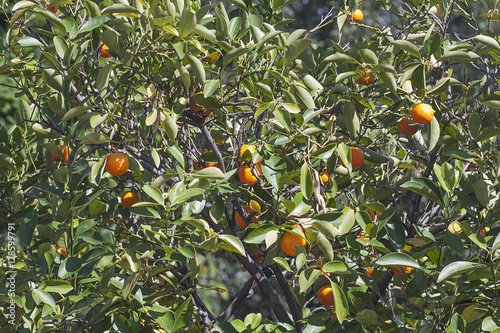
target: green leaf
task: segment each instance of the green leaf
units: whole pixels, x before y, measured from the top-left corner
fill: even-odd
[[[357,138],[360,132],[360,122],[356,108],[353,102],[349,102],[344,105],[343,109],[343,113],[345,124],[349,132],[350,133],[356,138]]]
[[[396,80],[393,74],[389,72],[381,71],[377,71],[377,74],[378,76],[382,81],[389,89],[392,92],[396,94],[397,92],[397,85]]]
[[[318,276],[322,274],[321,270],[317,269],[305,269],[307,270],[302,270],[299,276],[299,284],[300,290],[298,291],[302,294],[303,293],[316,282]]]
[[[287,50],[285,54],[283,65],[283,67],[286,67],[298,57],[299,57],[302,52],[312,43],[312,40],[308,39],[298,39],[291,43]]]
[[[178,332],[183,328],[188,327],[191,323],[192,318],[194,309],[193,304],[192,297],[188,297],[177,309],[175,313],[175,324],[173,328],[172,327],[172,332]]]
[[[292,271],[289,265],[287,260],[283,258],[279,257],[274,257],[273,260],[275,262],[280,266],[288,271]]]
[[[204,89],[203,94],[204,92],[204,97],[208,97],[213,95],[213,94],[217,89],[220,83],[221,82],[217,79],[213,79],[215,80],[207,80],[205,83]]]
[[[54,69],[48,68],[50,69],[44,69],[42,73],[42,77],[46,84],[52,88],[60,92],[64,92],[64,83],[62,75],[60,74]]]
[[[436,282],[439,283],[449,279],[457,275],[465,273],[470,273],[470,271],[480,267],[482,268],[487,266],[484,265],[467,261],[457,261],[447,265],[447,266],[443,268],[438,277]]]
[[[368,309],[363,309],[354,319],[360,323],[373,326],[377,325],[378,321],[377,320],[378,315],[377,314],[374,310]]]
[[[18,230],[17,235],[22,243],[27,246],[31,244],[33,236],[38,220],[37,210],[32,209],[27,212],[22,218]]]
[[[430,125],[430,130],[429,147],[429,151],[432,151],[435,147],[439,140],[441,132],[439,123],[435,116],[433,117],[429,125]]]
[[[96,83],[96,87],[98,91],[101,98],[104,98],[107,92],[107,90],[109,83],[110,74],[113,67],[111,64],[105,66],[100,68],[97,76]]]
[[[482,179],[478,179],[474,184],[474,192],[476,196],[476,197],[483,207],[488,208],[490,199],[489,196],[491,192],[490,186],[486,183],[486,181]]]
[[[467,63],[472,61],[473,59],[469,53],[464,51],[452,51],[445,53],[439,60],[442,62],[449,60],[458,62],[463,63]]]
[[[240,47],[241,48],[237,48],[230,51],[223,57],[223,67],[225,67],[241,56],[250,52],[251,51],[246,48]]]
[[[204,26],[199,24],[196,24],[195,28],[194,26],[194,32],[211,42],[214,43],[217,41],[217,38],[215,34],[212,30],[210,30]]]
[[[195,28],[197,24],[196,17],[195,13],[192,12],[186,9],[182,12],[182,15],[180,19],[179,28],[179,38],[184,38],[188,36]]]
[[[376,264],[383,266],[398,266],[418,268],[419,270],[420,266],[419,265],[412,257],[405,253],[390,253],[383,256],[383,257],[376,261]]]
[[[401,187],[421,195],[437,203],[441,203],[441,199],[439,190],[436,186],[430,179],[424,178],[412,178],[411,180],[401,185]]]
[[[84,144],[100,144],[107,143],[111,142],[111,140],[107,135],[100,133],[89,133],[91,134],[87,134],[82,140],[81,143]]]
[[[397,40],[392,42],[392,44],[398,47],[402,50],[414,56],[419,59],[421,59],[421,57],[419,49],[416,45],[406,40]]]
[[[358,61],[352,57],[346,54],[341,53],[338,53],[327,56],[323,61],[323,62],[327,62],[344,63],[358,63]]]
[[[52,296],[46,292],[38,289],[33,289],[32,292],[33,299],[38,306],[41,303],[47,304],[54,311],[56,311],[56,304]]]
[[[205,82],[206,76],[204,67],[201,61],[197,58],[191,54],[188,54],[187,57],[189,63],[190,63],[192,71],[198,79],[198,82],[202,84],[202,85],[206,83]]]
[[[69,282],[61,280],[45,280],[39,285],[38,289],[42,290],[46,292],[53,292],[61,294],[65,294],[69,292],[74,289],[73,288]]]
[[[338,321],[341,323],[344,321],[347,316],[349,307],[348,304],[347,299],[344,293],[340,287],[335,283],[332,282],[332,286],[335,305],[335,308]]]
[[[66,279],[75,273],[80,269],[82,262],[83,261],[79,258],[75,257],[70,257],[66,259],[61,263],[58,273],[58,277],[62,279]]]
[[[164,114],[165,118],[164,124],[165,128],[165,132],[166,132],[168,137],[170,141],[175,141],[176,138],[178,133],[178,126],[176,122],[172,117],[170,114]]]
[[[121,293],[124,300],[127,300],[129,295],[136,286],[140,276],[139,274],[133,274],[128,276],[124,283],[124,285]]]
[[[199,195],[205,192],[205,190],[201,188],[190,188],[182,192],[177,196],[173,197],[171,191],[171,203],[172,207],[174,205],[183,203],[187,201],[191,198]]]
[[[330,262],[329,262],[324,265],[322,270],[325,272],[338,274],[347,273],[349,272],[346,265],[343,262],[339,261],[332,261]]]
[[[304,162],[301,168],[300,185],[301,191],[304,197],[309,200],[311,197],[313,193],[313,181],[311,173],[308,166],[307,162]]]
[[[192,177],[197,178],[222,179],[226,178],[225,177],[224,173],[217,167],[207,167],[192,174]]]
[[[378,64],[378,58],[376,54],[373,51],[369,49],[362,49],[358,51],[358,52],[363,61],[364,62],[369,64],[376,65]]]
[[[242,0],[228,0],[228,2],[229,2],[241,9],[245,11],[249,10],[248,9],[244,1]]]
[[[482,104],[487,106],[491,108],[498,109],[500,109],[500,100],[488,100],[484,101],[481,101]]]
[[[348,233],[354,225],[355,221],[355,211],[349,207],[345,207],[343,210],[342,221],[341,225],[339,227],[339,231],[341,235]]]
[[[150,185],[145,184],[142,188],[146,194],[154,200],[161,205],[164,205],[164,200],[163,195],[160,190]]]
[[[89,110],[93,108],[92,104],[88,106],[77,106],[71,109],[65,114],[61,120],[61,122],[65,122],[84,113]]]
[[[92,18],[88,21],[84,23],[78,31],[78,34],[86,32],[91,31],[103,25],[107,22],[110,21],[110,18],[106,16],[102,15],[101,16],[97,16]]]
[[[278,226],[274,225],[266,225],[268,226],[264,226],[256,228],[247,236],[244,238],[245,243],[254,244],[260,244],[264,242],[266,238],[267,233],[273,230],[278,230],[279,228]]]
[[[23,37],[17,41],[18,44],[24,47],[28,47],[43,46],[44,44],[35,38],[26,36]]]
[[[128,15],[126,14],[134,14],[138,16],[141,12],[136,8],[135,7],[119,3],[121,4],[115,4],[108,6],[105,7],[102,11],[103,15],[104,13],[111,14],[120,14],[126,16]]]
[[[314,100],[310,94],[306,89],[299,85],[293,85],[291,86],[294,92],[294,94],[297,99],[297,100],[304,108],[308,109],[312,109],[316,108]]]
[[[500,52],[500,46],[499,42],[495,39],[491,37],[483,35],[478,35],[472,38],[475,38],[473,39],[485,45],[489,48],[496,50],[498,52]]]
[[[239,239],[234,236],[225,234],[220,234],[222,235],[218,235],[218,238],[226,243],[229,246],[225,248],[232,252],[238,253],[239,254],[243,256],[245,256],[245,249],[243,245]]]

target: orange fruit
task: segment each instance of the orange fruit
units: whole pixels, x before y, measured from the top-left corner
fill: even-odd
[[[363,69],[362,71],[364,75],[356,81],[360,84],[363,85],[369,85],[373,83],[375,79],[375,76],[373,72],[369,69]]]
[[[484,227],[480,232],[479,234],[483,237],[485,237],[488,232],[490,231],[490,227]]]
[[[47,5],[45,1],[43,1],[42,4],[42,6],[46,8],[48,10],[54,13],[57,13],[58,9],[57,7],[47,7]]]
[[[321,175],[321,177],[320,177],[323,184],[326,185],[329,181],[329,176],[327,171],[325,169]]]
[[[58,145],[58,147],[61,151],[63,156],[62,157],[53,153],[51,153],[51,159],[55,162],[62,162],[60,161],[68,162],[70,150],[67,146]]]
[[[261,252],[261,253],[254,256],[253,258],[255,263],[259,265],[265,260],[265,256],[266,257],[264,252]]]
[[[121,153],[112,153],[107,156],[106,163],[106,168],[107,172],[111,174],[112,176],[116,176],[121,175],[127,171],[129,166],[129,162],[127,157],[125,154]]]
[[[362,167],[364,164],[364,160],[365,160],[363,152],[358,148],[356,147],[352,147],[350,148],[351,154],[351,165],[353,169],[356,169]],[[341,159],[341,163],[345,168],[345,165],[343,161]]]
[[[138,193],[131,191],[126,191],[121,197],[121,203],[123,207],[131,209],[134,207],[132,207],[135,203],[140,202],[140,197]]]
[[[250,150],[248,151],[252,154],[256,151],[256,147],[253,145],[249,145],[244,144],[241,148],[238,157],[239,157],[238,160],[239,162],[241,159],[241,158],[245,152],[245,151]]]
[[[374,268],[373,270],[373,267],[366,267],[365,270],[366,275],[371,276],[373,272]]]
[[[332,306],[336,303],[334,303],[333,291],[331,287],[327,285],[321,288],[318,292],[317,298],[320,303],[326,306]]]
[[[415,105],[412,110],[411,113],[412,120],[418,123],[422,124],[426,124],[430,122],[433,118],[434,116],[434,112],[433,108],[429,105],[424,103],[420,103],[420,104]]]
[[[205,167],[218,167],[218,162],[205,162]]]
[[[409,117],[403,117],[400,121],[398,125],[399,130],[402,134],[407,135],[412,135],[416,133],[419,129],[419,124],[410,124],[409,121]]]
[[[207,116],[211,114],[212,110],[207,110],[207,109],[196,104],[195,100],[191,97],[190,96],[188,104],[189,104],[191,111],[201,117]],[[193,97],[204,93],[201,92],[198,92],[193,95]]]
[[[336,309],[332,310],[332,314],[335,315],[330,318],[333,320],[337,320],[338,319],[336,315],[336,310],[334,310]]]
[[[293,233],[287,231],[282,237],[280,243],[281,249],[288,255],[292,256],[296,256],[295,247],[297,245],[299,245],[305,248],[307,244],[307,241],[303,238]],[[300,224],[293,229],[295,229],[299,231],[305,238],[305,235],[300,226]]]
[[[258,179],[254,174],[254,170],[259,176],[259,178],[262,174],[262,171],[259,165],[256,165],[256,166],[252,168],[246,165],[244,165],[239,168],[238,172],[240,181],[250,185],[257,183]]]
[[[468,169],[474,169],[478,167],[478,165],[477,164],[472,162],[472,164],[471,162],[468,166]],[[478,152],[475,153],[480,157],[481,157],[480,153]]]
[[[60,247],[56,247],[56,252],[60,253],[64,258],[67,258],[68,254],[67,256],[67,251],[63,249]]]
[[[373,223],[375,220],[375,214],[377,218],[377,222],[378,221],[381,215],[381,213],[373,211],[374,210],[368,210],[368,213]]]
[[[236,213],[235,218],[237,225],[241,228],[246,228],[247,225],[245,221],[241,215],[237,212]],[[246,213],[250,213],[253,212],[250,207],[251,206],[242,206],[242,208]],[[257,223],[260,219],[259,215],[257,214],[256,214],[251,218],[252,222]]]
[[[359,238],[363,240],[367,243],[370,241],[370,237],[369,236],[366,232],[362,231],[360,232],[359,233]]]
[[[393,266],[394,272],[395,274],[402,275],[403,273],[407,275],[408,274],[410,274],[413,270],[413,268],[412,267],[400,266]]]
[[[352,21],[357,22],[355,23],[362,21],[363,17],[363,13],[360,9],[356,9],[352,15],[351,16]]]
[[[101,45],[99,52],[99,56],[103,58],[110,58],[111,56],[111,54],[106,51],[109,50],[109,47],[103,44]]]

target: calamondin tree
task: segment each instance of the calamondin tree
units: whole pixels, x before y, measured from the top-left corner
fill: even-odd
[[[317,27],[292,29],[283,10],[297,0],[235,0],[216,2],[193,0],[98,0],[3,1],[2,9],[7,21],[6,48],[0,52],[0,74],[15,81],[17,110],[14,124],[0,126],[0,228],[2,256],[0,269],[1,329],[9,332],[500,332],[499,293],[500,203],[498,199],[500,79],[499,1],[333,1]],[[314,34],[324,28],[335,32],[324,46],[313,41]],[[347,39],[345,29],[363,31],[363,37]],[[374,25],[376,13],[384,13],[387,26]],[[228,287],[232,281],[243,278],[236,289]],[[463,22],[459,31],[452,22]]]

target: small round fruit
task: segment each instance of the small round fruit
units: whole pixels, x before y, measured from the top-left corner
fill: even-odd
[[[69,154],[71,150],[69,150],[67,146],[58,145],[58,147],[61,151],[63,156],[62,157],[53,153],[51,153],[51,159],[55,162],[59,162],[63,161],[64,162],[68,162],[69,158]]]
[[[237,212],[236,213],[235,218],[237,225],[241,228],[246,228],[247,225],[245,221],[241,215]],[[260,220],[260,216],[258,214],[254,214],[251,219],[252,223],[256,223]],[[253,212],[250,207],[251,206],[242,206],[242,208],[246,213],[250,213]]]
[[[287,255],[292,256],[296,256],[295,247],[297,245],[301,246],[305,248],[307,244],[307,241],[303,238],[295,234],[290,232],[286,232],[282,237],[280,243],[281,248]],[[300,226],[300,225],[293,228],[299,231],[304,238],[306,236],[305,235]]]
[[[402,134],[407,135],[412,135],[416,133],[419,129],[419,124],[410,124],[409,121],[409,117],[403,117],[400,121],[398,125],[399,130]]]
[[[247,150],[252,154],[256,151],[256,147],[253,145],[249,145],[243,144],[241,148],[238,157],[238,161],[240,161],[243,155]]]
[[[325,169],[321,175],[321,177],[320,177],[323,184],[326,185],[329,181],[329,176],[327,171]]]
[[[103,58],[110,58],[111,56],[111,54],[106,51],[109,50],[109,47],[103,44],[101,45],[99,52],[99,56]]]
[[[205,167],[218,167],[218,162],[205,162]]]
[[[374,82],[375,78],[375,76],[373,72],[369,69],[364,69],[361,71],[365,74],[362,77],[357,80],[358,83],[362,85],[370,85]]]
[[[48,10],[54,13],[57,13],[58,9],[57,7],[48,7],[46,2],[44,0],[42,3],[42,6],[46,8]]]
[[[318,292],[317,298],[320,303],[326,306],[332,306],[336,303],[334,303],[333,291],[331,287],[327,285],[321,288]]]
[[[140,202],[140,197],[138,193],[131,191],[126,191],[121,197],[121,203],[123,207],[131,209],[134,207],[132,207],[135,203]]]
[[[360,9],[356,9],[352,15],[351,14],[352,21],[353,21],[357,23],[362,21],[363,17],[363,13]]]
[[[433,118],[434,116],[434,112],[433,108],[429,105],[424,103],[420,103],[413,107],[411,114],[412,120],[418,123],[422,124],[426,124],[430,122]]]
[[[393,266],[394,273],[398,275],[403,275],[403,272],[406,275],[410,274],[413,270],[413,268],[412,267],[402,266]]]
[[[362,167],[364,164],[365,159],[364,157],[364,153],[359,148],[355,147],[351,147],[350,149],[351,153],[351,165],[353,169],[357,169]],[[345,167],[345,163],[341,160],[341,164]]]
[[[483,237],[485,237],[488,232],[490,231],[490,227],[487,226],[485,227],[481,230],[479,234]]]
[[[198,105],[195,101],[193,97],[198,95],[203,94],[202,92],[198,92],[193,95],[194,96],[189,98],[189,102],[188,103],[191,110],[191,111],[201,117],[204,117],[210,115],[212,111],[207,109],[203,107]]]
[[[378,221],[381,215],[381,213],[373,211],[374,210],[368,210],[368,213],[373,223],[374,221],[375,223],[375,215],[377,218],[376,220]]]
[[[65,250],[60,247],[56,247],[56,252],[58,252],[65,258],[67,258],[68,255],[66,250]]]
[[[459,221],[457,220],[456,220],[452,222],[448,225],[448,228],[447,228],[450,233],[457,235],[461,234],[463,231],[463,230]]]
[[[128,169],[129,167],[129,163],[128,159],[126,155],[122,153],[112,153],[107,156],[106,163],[106,168],[107,172],[111,174],[112,176],[116,176],[124,174]]]
[[[254,256],[253,258],[255,263],[259,265],[265,260],[266,256],[264,252],[261,252],[261,253]]]
[[[238,172],[240,181],[250,185],[257,183],[258,179],[254,174],[252,168],[246,165],[244,165],[239,168]],[[262,175],[262,173],[261,169],[259,165],[256,165],[253,169],[255,170],[257,174]]]

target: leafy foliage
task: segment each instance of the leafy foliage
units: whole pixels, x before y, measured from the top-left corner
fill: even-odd
[[[14,125],[0,127],[0,219],[15,225],[18,254],[16,261],[16,329],[20,332],[36,331],[133,332],[194,332],[385,331],[404,330],[466,332],[499,330],[497,278],[500,242],[498,165],[500,44],[497,36],[499,0],[483,8],[474,2],[407,1],[403,12],[389,1],[377,1],[398,22],[386,28],[350,22],[349,13],[364,5],[355,1],[334,6],[315,30],[335,22],[340,33],[345,24],[374,33],[345,46],[340,38],[324,48],[312,42],[306,29],[288,31],[282,8],[296,1],[233,0],[214,5],[186,0],[143,1],[52,1],[46,4],[27,0],[2,3],[10,23],[0,74],[8,75],[18,83],[20,99]],[[203,289],[224,293],[216,282],[207,286],[205,261],[223,262],[230,255],[240,264],[234,268],[248,273],[248,279],[221,313],[215,313],[204,297]],[[399,134],[398,123],[418,103],[430,104],[435,112],[433,119],[412,136]],[[248,313],[231,319],[255,288],[274,314]],[[106,156],[117,151],[128,156],[129,170],[113,177],[106,170]],[[307,247],[295,246],[295,257],[286,256],[279,244],[286,231],[307,239]],[[317,291],[326,284],[332,287],[335,306],[325,308],[316,299]],[[467,37],[449,29],[448,20],[459,16],[471,21]],[[142,200],[129,209],[119,203],[125,191],[138,192]],[[238,170],[247,166],[256,182],[243,181]],[[350,147],[358,147],[365,155],[361,168]],[[246,220],[246,229],[236,226],[236,212]],[[70,147],[67,163],[58,146]],[[375,77],[374,83],[364,78],[369,69]],[[1,270],[0,278],[6,286],[7,270]],[[6,289],[1,289],[2,301],[9,302]],[[445,12],[428,11],[438,3]],[[5,314],[2,326],[12,325]],[[219,276],[241,276],[228,271]],[[300,223],[304,234],[294,228]],[[7,240],[7,226],[1,232]]]

